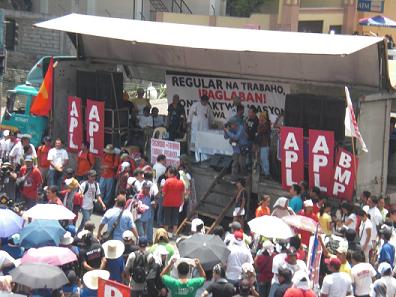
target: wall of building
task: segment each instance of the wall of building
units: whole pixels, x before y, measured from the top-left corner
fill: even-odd
[[[343,10],[341,9],[300,9],[299,17],[298,21],[323,21],[323,33],[328,33],[330,30],[330,26],[338,25],[341,26],[343,25]]]

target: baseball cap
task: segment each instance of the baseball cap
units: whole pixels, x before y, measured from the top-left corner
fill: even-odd
[[[392,269],[391,265],[387,262],[382,262],[378,267],[378,272],[382,275],[388,271],[388,270],[392,270]]]
[[[204,225],[204,223],[201,219],[197,218],[196,218],[192,220],[191,225],[191,231],[193,232],[197,232],[197,227],[201,225]]]
[[[337,269],[339,269],[341,265],[341,261],[336,257],[333,257],[325,259],[325,263],[328,265],[332,266]]]
[[[243,240],[243,232],[241,231],[235,231],[234,234],[235,239],[239,240],[239,241]]]
[[[392,234],[392,228],[389,226],[385,224],[383,224],[380,229],[379,232],[379,233],[384,234]]]
[[[97,174],[96,170],[90,170],[88,174],[88,176],[97,176]]]
[[[347,248],[343,246],[339,246],[336,250],[336,252],[340,253],[341,254],[347,254],[348,249]]]
[[[313,203],[312,200],[308,200],[304,201],[304,207],[313,207]]]
[[[152,183],[150,181],[146,181],[142,184],[142,188],[146,188],[149,189],[152,187]]]
[[[369,206],[368,205],[365,205],[365,207],[364,205],[362,209],[367,215],[369,211]]]
[[[132,231],[128,230],[127,230],[123,232],[122,237],[125,240],[132,240],[134,236]]]

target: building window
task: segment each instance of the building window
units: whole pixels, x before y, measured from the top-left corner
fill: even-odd
[[[11,51],[15,50],[15,48],[17,41],[17,25],[15,19],[6,18],[5,21],[5,30],[6,28],[5,37],[5,46],[7,50],[11,50]]]
[[[329,27],[329,31],[328,33],[334,32],[334,34],[341,34],[342,30],[342,25],[330,25]]]
[[[323,33],[323,21],[299,21],[298,26],[298,32],[315,33]]]

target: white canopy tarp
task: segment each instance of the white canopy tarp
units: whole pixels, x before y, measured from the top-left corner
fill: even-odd
[[[380,84],[380,61],[385,59],[385,53],[380,55],[379,46],[383,38],[356,36],[318,34],[213,27],[133,20],[75,14],[64,16],[36,24],[38,27],[80,34],[82,42],[81,48],[83,56],[95,60],[106,60],[131,65],[135,76],[145,79],[164,81],[164,71],[169,70],[237,77],[283,80],[292,80],[355,85],[377,88]]]

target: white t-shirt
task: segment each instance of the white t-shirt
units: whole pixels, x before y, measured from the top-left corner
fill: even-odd
[[[94,208],[94,204],[93,202],[96,197],[100,195],[101,195],[100,190],[99,184],[96,182],[92,183],[88,183],[88,181],[84,181],[80,187],[82,195],[83,193],[82,209],[90,210]],[[85,194],[84,194],[87,184],[88,188]]]
[[[356,214],[353,213],[351,214],[347,217],[347,221],[348,219],[351,220],[353,221],[347,226],[349,230],[350,229],[356,230],[357,219]]]
[[[372,278],[376,276],[376,271],[371,264],[365,262],[363,263],[359,263],[353,266],[351,270],[352,281],[355,286],[355,295],[361,296],[362,295],[369,295],[372,283]]]
[[[66,150],[62,148],[61,149],[51,148],[48,153],[48,155],[47,160],[50,161],[56,165],[59,166],[64,164],[64,161],[69,159],[68,154]],[[54,168],[51,164],[49,168],[54,169]]]
[[[376,240],[377,238],[377,226],[381,224],[383,220],[382,215],[379,209],[375,206],[376,207],[370,208],[368,211],[369,216],[370,214],[370,219],[372,223],[373,227],[371,236],[371,240]]]
[[[162,163],[156,162],[153,167],[153,169],[155,173],[155,183],[159,183],[158,182],[159,177],[163,175],[164,173],[165,175],[166,169],[166,168]]]
[[[371,219],[368,219],[364,222],[362,221],[359,228],[359,233],[358,235],[360,239],[360,244],[363,248],[364,243],[366,242],[367,236],[366,230],[369,229],[371,229],[371,232],[373,232],[373,226],[371,221],[369,220]],[[369,241],[369,246],[371,246],[371,244]]]
[[[140,181],[138,180],[134,177],[129,177],[127,181],[127,184],[132,187],[134,187],[135,190],[138,194],[141,191],[143,183],[147,180],[142,179],[144,180]]]
[[[16,144],[15,144],[9,153],[10,160],[11,159],[12,159],[14,164],[19,164],[22,159],[24,155],[24,149],[21,141],[20,141]],[[32,155],[31,155],[33,159],[36,159],[37,157],[36,151],[34,146],[33,145],[29,143],[30,146],[32,150]]]
[[[327,297],[344,297],[350,292],[352,292],[352,282],[350,277],[347,273],[343,272],[337,272],[325,276],[322,286],[321,291],[322,294],[325,294],[329,296]]]
[[[229,250],[231,251],[227,259],[226,271],[226,275],[227,279],[234,280],[238,280],[241,278],[242,268],[243,263],[249,263],[253,264],[253,259],[251,253],[249,249],[245,247],[243,241],[235,241],[234,243],[228,246]]]
[[[376,280],[372,286],[372,288],[370,296],[375,296],[374,291],[373,289],[376,284],[380,282],[384,283],[386,287],[386,296],[389,297],[395,297],[396,295],[396,279],[391,276],[384,276],[377,280]]]

